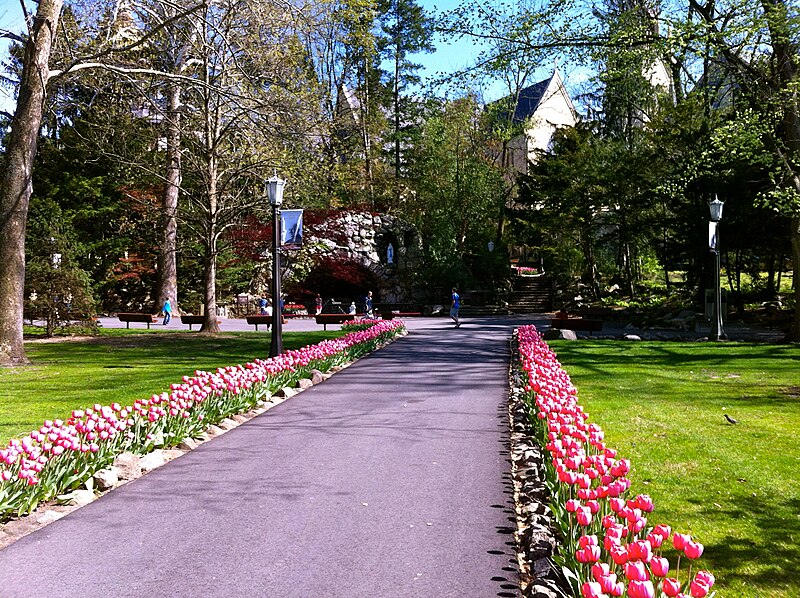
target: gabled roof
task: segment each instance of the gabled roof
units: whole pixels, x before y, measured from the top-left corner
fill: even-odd
[[[535,113],[542,101],[553,77],[555,73],[548,78],[523,89],[519,93],[513,116],[512,122],[517,123],[521,123],[532,117]]]

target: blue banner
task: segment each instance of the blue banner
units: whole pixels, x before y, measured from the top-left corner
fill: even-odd
[[[282,234],[281,236],[282,246],[288,248],[300,248],[302,244],[303,214],[303,209],[298,210],[280,210],[281,220],[281,228]]]

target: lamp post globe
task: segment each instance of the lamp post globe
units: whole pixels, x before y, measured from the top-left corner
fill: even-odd
[[[273,207],[280,207],[283,200],[283,194],[287,181],[280,178],[276,174],[266,181],[266,185],[269,202]]]
[[[272,323],[270,357],[278,356],[283,352],[282,341],[281,279],[280,265],[281,225],[279,208],[282,204],[284,188],[287,182],[276,175],[266,181],[267,196],[272,207],[273,224],[272,257],[273,266],[272,271]]]
[[[715,195],[714,200],[709,202],[709,207],[712,221],[717,222],[721,221],[723,212],[724,202],[722,201]]]

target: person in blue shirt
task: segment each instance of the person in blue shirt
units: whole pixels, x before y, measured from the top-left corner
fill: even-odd
[[[171,319],[172,307],[169,298],[167,298],[163,306],[162,310],[164,314],[163,325],[167,325]]]
[[[451,297],[452,301],[450,312],[450,317],[455,322],[455,326],[457,329],[461,325],[458,314],[460,306],[460,297],[457,292],[456,288],[453,288]]]

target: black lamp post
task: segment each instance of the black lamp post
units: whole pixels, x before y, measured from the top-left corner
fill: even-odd
[[[272,283],[272,296],[273,300],[271,346],[269,356],[274,357],[283,353],[282,340],[281,280],[280,263],[281,227],[279,207],[282,205],[283,193],[286,182],[275,175],[266,182],[268,198],[273,210],[273,232],[272,255],[273,262]]]
[[[727,338],[724,332],[722,318],[721,282],[720,278],[721,266],[720,261],[719,238],[719,223],[721,220],[724,203],[715,196],[715,199],[709,203],[711,219],[710,226],[710,249],[715,261],[714,273],[715,277],[714,284],[714,305],[712,317],[710,339],[716,341],[723,340]]]

